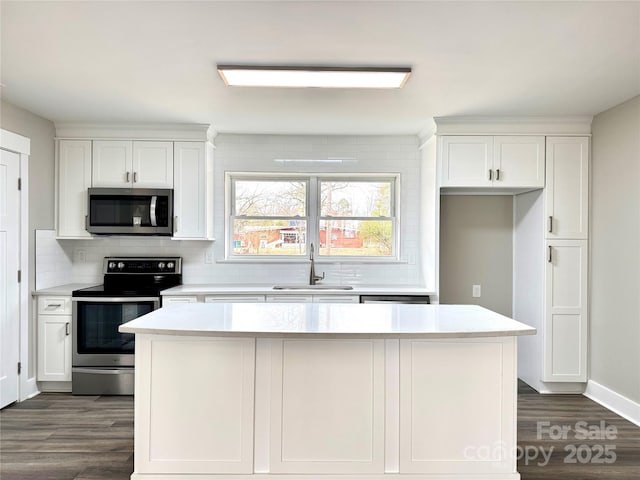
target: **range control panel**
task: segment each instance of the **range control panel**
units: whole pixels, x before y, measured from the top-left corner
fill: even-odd
[[[159,258],[155,257],[151,258],[137,257],[105,257],[103,272],[107,274],[181,274],[181,257],[165,257]]]

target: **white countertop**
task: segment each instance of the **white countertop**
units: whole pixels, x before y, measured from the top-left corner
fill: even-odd
[[[66,295],[71,296],[72,292],[79,289],[91,287],[96,285],[100,283],[71,283],[43,289],[39,289],[32,292],[33,295]]]
[[[324,295],[433,295],[436,293],[427,291],[425,288],[416,286],[371,286],[353,285],[353,289],[349,290],[335,289],[293,289],[279,290],[273,289],[273,285],[234,285],[212,284],[186,284],[167,289],[162,291],[160,295],[208,295],[223,294],[234,295],[252,294],[295,295],[307,294]],[[287,284],[287,282],[282,282],[282,284]]]
[[[373,338],[450,338],[531,335],[537,333],[534,328],[479,306],[469,305],[349,304],[279,303],[225,303],[169,305],[120,326],[120,331],[125,333],[203,336],[247,336],[276,337],[291,336],[306,337],[310,335]]]

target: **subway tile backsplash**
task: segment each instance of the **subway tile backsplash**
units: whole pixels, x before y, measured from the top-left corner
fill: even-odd
[[[183,283],[188,284],[252,284],[307,283],[309,273],[308,261],[289,263],[225,262],[225,197],[224,188],[226,172],[282,172],[319,173],[336,172],[335,164],[324,165],[284,164],[272,161],[278,158],[320,159],[342,157],[356,160],[339,166],[339,173],[400,173],[400,200],[401,263],[328,263],[318,262],[316,271],[326,273],[326,282],[347,284],[380,285],[419,285],[421,281],[419,256],[420,178],[420,154],[416,136],[320,136],[220,134],[215,139],[214,226],[216,242],[198,241],[178,241],[157,237],[96,237],[86,240],[56,240],[54,231],[36,231],[36,289],[71,282],[90,283],[102,281],[102,264],[104,256],[149,256],[160,255],[181,256],[183,260]],[[213,254],[214,263],[207,263],[207,253]]]

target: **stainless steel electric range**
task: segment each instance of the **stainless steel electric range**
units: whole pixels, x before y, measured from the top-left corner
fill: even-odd
[[[72,365],[72,393],[83,395],[132,395],[134,390],[134,356],[135,348],[134,335],[119,333],[119,325],[159,308],[161,300],[160,290],[182,284],[181,257],[148,258],[140,257],[105,257],[103,267],[104,285],[73,291],[72,333],[73,342]]]

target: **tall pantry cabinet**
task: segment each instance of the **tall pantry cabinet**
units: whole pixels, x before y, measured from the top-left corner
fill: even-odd
[[[545,241],[546,255],[543,332],[543,359],[542,380],[546,382],[587,382],[587,341],[588,227],[589,137],[546,137],[546,186],[544,192],[544,207],[546,224]]]

